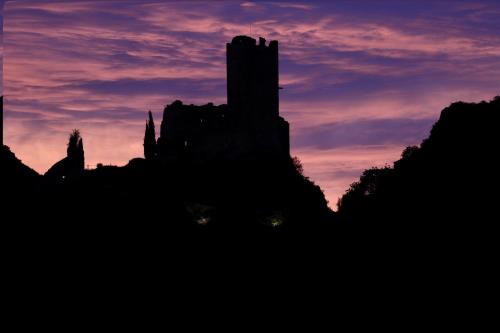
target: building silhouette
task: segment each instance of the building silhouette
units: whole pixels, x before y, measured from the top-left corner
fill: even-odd
[[[278,41],[271,41],[268,47],[264,38],[259,39],[258,46],[255,39],[245,36],[238,36],[233,39],[231,43],[227,43],[227,98],[229,109],[240,113],[249,121],[259,121],[264,118],[269,117],[278,116],[279,112],[278,77]]]
[[[264,38],[259,38],[259,43],[249,36],[236,36],[226,45],[227,59],[227,104],[215,106],[212,102],[201,106],[184,104],[178,100],[165,107],[157,146],[158,158],[166,160],[191,160],[197,162],[272,157],[289,157],[289,124],[279,114],[279,90],[278,41],[271,41],[267,46]]]

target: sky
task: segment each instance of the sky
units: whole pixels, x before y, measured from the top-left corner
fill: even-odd
[[[333,209],[337,200],[365,168],[390,164],[398,159],[404,146],[420,144],[444,107],[457,100],[473,102],[492,99],[500,90],[500,0],[463,1],[459,0],[441,1],[286,1],[42,1],[6,1],[2,13],[3,23],[1,57],[3,63],[1,87],[5,96],[4,140],[22,161],[42,174],[65,155],[68,136],[73,127],[80,129],[84,140],[87,165],[94,167],[97,163],[123,165],[133,158],[142,156],[144,128],[148,110],[152,110],[159,128],[163,107],[177,99],[189,104],[226,103],[225,44],[238,34],[279,41],[280,83],[280,114],[291,123],[291,154],[301,159],[307,176],[322,188]]]

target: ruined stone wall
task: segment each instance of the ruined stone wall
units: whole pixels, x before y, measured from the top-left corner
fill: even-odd
[[[227,46],[227,73],[228,105],[215,106],[211,103],[201,106],[185,105],[179,100],[165,107],[158,144],[160,157],[166,159],[186,159],[196,161],[248,158],[254,156],[289,156],[289,124],[279,114],[278,73],[278,43],[274,40],[267,45],[264,39],[260,38],[258,46],[255,39],[245,36],[236,36]]]

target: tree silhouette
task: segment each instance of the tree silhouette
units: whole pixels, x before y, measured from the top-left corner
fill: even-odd
[[[156,142],[156,135],[154,122],[153,117],[151,111],[149,111],[148,114],[149,118],[146,122],[146,126],[144,140],[144,155],[146,159],[150,160],[155,158],[157,153]]]
[[[80,174],[84,171],[85,161],[84,155],[83,140],[78,129],[74,129],[71,133],[69,137],[67,148],[67,156],[55,164],[46,172],[45,176],[55,179],[60,180],[72,175],[76,175]]]
[[[297,172],[302,176],[304,176],[304,171],[302,163],[298,156],[294,156],[292,159],[294,166]]]
[[[84,155],[83,140],[78,129],[74,129],[70,135],[68,144],[67,153],[67,157],[70,162],[72,169],[79,170],[84,170]]]
[[[85,161],[83,143],[83,139],[81,138],[78,143],[77,156],[77,168],[83,170],[85,166]]]
[[[473,222],[482,223],[488,221],[479,217],[499,215],[495,203],[499,195],[495,191],[499,188],[498,167],[495,151],[500,144],[497,125],[500,121],[500,98],[496,97],[490,102],[471,103],[457,102],[444,109],[431,131],[429,137],[418,146],[407,147],[392,167],[374,168],[364,171],[358,182],[353,183],[338,203],[338,216],[344,220],[368,223],[375,221],[383,221],[384,225],[406,225],[410,228],[416,225],[423,225],[432,219],[440,222],[433,224],[433,230],[449,230],[451,223],[456,229]]]

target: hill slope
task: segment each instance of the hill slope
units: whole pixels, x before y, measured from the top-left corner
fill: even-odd
[[[91,222],[104,220],[106,224],[121,223],[132,220],[134,224],[159,226],[166,229],[184,230],[219,230],[290,229],[314,227],[332,220],[333,213],[329,208],[320,188],[302,175],[292,160],[237,161],[199,166],[188,163],[169,163],[139,159],[135,159],[123,167],[103,167],[70,176],[59,182],[55,182],[45,177],[40,190],[43,194],[41,211],[45,211],[55,217],[54,212],[66,217],[74,211],[81,211],[75,219]]]
[[[354,221],[366,225],[390,225],[396,227],[411,229],[425,229],[429,233],[438,230],[453,230],[491,224],[494,219],[498,218],[498,196],[499,175],[498,148],[500,144],[500,135],[498,131],[500,120],[500,96],[489,102],[473,103],[456,102],[444,109],[439,119],[432,129],[429,137],[418,147],[408,147],[402,154],[402,158],[394,163],[392,168],[376,168],[364,171],[359,182],[354,183],[339,202],[339,214],[344,221]]]
[[[10,150],[8,146],[0,146],[0,182],[3,189],[7,189],[11,192],[26,191],[32,191],[40,177],[37,172],[22,163]]]

